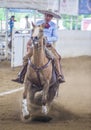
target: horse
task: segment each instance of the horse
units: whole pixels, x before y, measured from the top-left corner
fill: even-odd
[[[59,82],[57,81],[57,77],[55,71],[55,65],[53,65],[53,61],[52,60],[47,58],[45,52],[45,42],[43,32],[43,25],[38,25],[40,26],[34,26],[32,32],[32,36],[31,36],[33,47],[33,56],[28,60],[28,64],[27,71],[25,78],[25,92],[27,92],[28,109],[30,113],[31,117],[33,114],[36,115],[36,111],[39,110],[41,114],[47,115],[49,107],[55,96],[59,86]]]

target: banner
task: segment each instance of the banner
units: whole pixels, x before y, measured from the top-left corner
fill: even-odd
[[[78,8],[79,0],[60,0],[60,12],[61,14],[74,15],[78,15]]]
[[[91,0],[79,0],[79,14],[91,14]]]
[[[22,13],[33,13],[34,11],[35,10],[27,9],[20,9],[12,8],[7,9],[9,10],[9,12]]]

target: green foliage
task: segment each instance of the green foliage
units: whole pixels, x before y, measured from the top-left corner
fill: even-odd
[[[5,10],[6,9],[0,8],[0,9],[0,20],[5,20],[5,12],[4,14]]]
[[[83,18],[91,18],[91,15],[82,15],[76,16],[62,15],[63,26],[67,29],[76,29],[76,28],[80,29],[81,27],[81,22]],[[43,18],[43,15],[39,13],[38,13],[34,10],[33,9],[32,13],[13,13],[15,12],[11,13],[9,11],[8,16],[10,19],[11,15],[15,15],[15,19],[18,23],[22,17],[23,18],[27,15],[31,18],[33,18],[35,15],[36,13],[36,18],[38,19]],[[0,20],[5,20],[5,9],[4,8],[0,8]]]
[[[62,15],[63,25],[66,29],[70,29],[70,28],[74,30],[77,29],[81,29],[81,22],[83,18],[91,18],[91,15],[86,15],[72,16],[66,15]]]

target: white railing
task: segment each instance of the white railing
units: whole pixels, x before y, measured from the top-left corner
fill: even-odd
[[[11,57],[11,67],[20,66],[21,66],[23,62],[23,58],[26,53],[26,51],[27,43],[30,38],[30,32],[29,34],[30,29],[25,29],[27,30],[20,29],[22,30],[18,30],[16,31],[20,33],[16,33],[15,34],[16,30],[13,31],[12,38],[12,49],[11,54],[12,52]]]
[[[79,30],[74,31],[70,30],[72,31],[64,30],[59,30],[58,32],[59,38],[58,42],[56,44],[56,48],[62,57],[71,57],[78,56],[87,55],[91,56],[91,31],[77,31]],[[28,39],[29,41],[30,35],[31,34],[15,34],[13,35],[12,44],[13,44],[12,47],[11,63],[11,67],[19,66],[22,65],[23,61],[23,56],[25,55],[26,51],[26,46]]]
[[[71,57],[78,56],[87,55],[91,56],[91,31],[84,31],[74,30],[76,31],[70,30],[71,31],[67,30],[61,30],[58,32],[59,38],[59,39],[56,45],[56,47],[58,51],[61,55],[63,57]]]

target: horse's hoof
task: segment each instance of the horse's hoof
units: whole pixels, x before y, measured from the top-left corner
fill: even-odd
[[[29,115],[30,116],[25,116],[25,118],[21,112],[21,116],[20,117],[22,122],[25,123],[29,123],[32,119],[33,118]]]
[[[27,110],[23,108],[22,110],[22,114],[25,119],[28,119],[30,116],[30,114],[28,110],[26,111],[24,110]]]
[[[27,111],[22,111],[22,115],[24,119],[28,119],[30,116],[30,115],[28,111],[26,112]]]
[[[48,114],[48,109],[46,105],[43,105],[42,108],[42,113],[46,115]]]
[[[25,114],[24,119],[29,119],[30,117],[30,115],[26,115]]]

